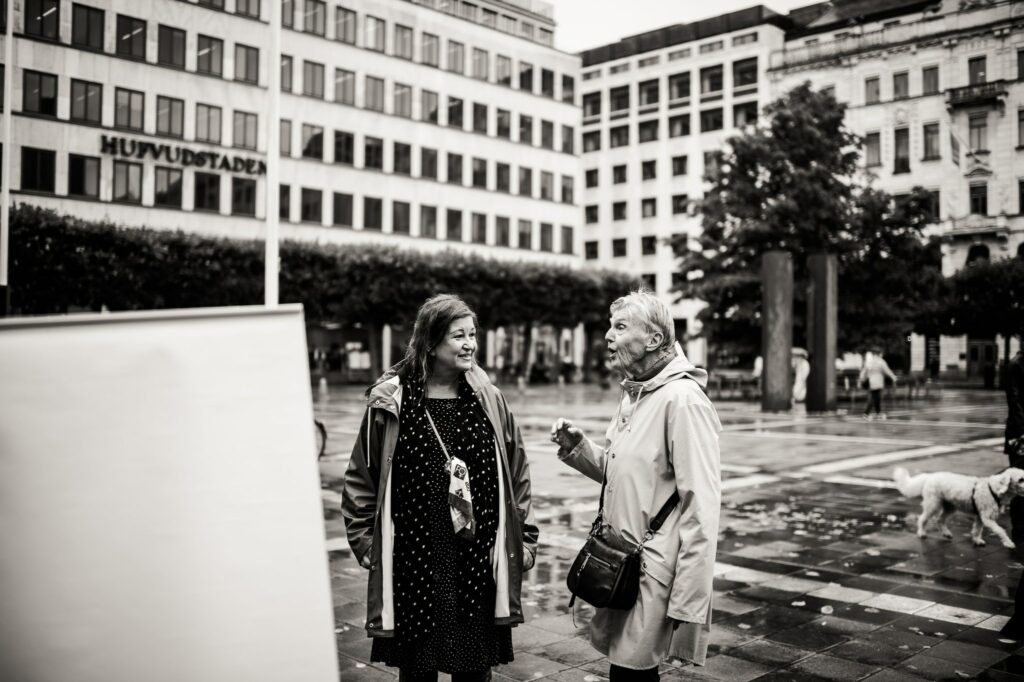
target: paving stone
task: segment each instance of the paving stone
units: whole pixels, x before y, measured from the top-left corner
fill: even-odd
[[[771,672],[772,667],[728,655],[719,655],[707,661],[706,665],[702,667],[693,667],[683,668],[678,671],[686,675],[691,675],[700,678],[718,680],[726,682],[747,682]]]
[[[962,641],[947,640],[937,644],[927,651],[927,655],[956,662],[966,662],[983,668],[988,667],[1007,657],[1007,653],[1000,650]]]
[[[713,599],[713,607],[715,611],[720,611],[731,615],[735,615],[749,612],[760,608],[763,604],[739,598],[734,595],[720,595],[716,594]]]
[[[529,650],[563,640],[571,636],[537,627],[527,624],[523,624],[512,628],[512,634],[514,649],[519,650]]]
[[[1007,657],[992,665],[990,669],[998,671],[1020,676],[1024,676],[1024,655],[1016,654]]]
[[[808,651],[763,639],[755,640],[729,651],[730,656],[770,666],[784,666],[811,655]]]
[[[526,652],[516,652],[514,662],[496,667],[495,671],[514,680],[530,680],[549,675],[567,669],[568,665]]]
[[[848,640],[849,636],[821,628],[813,623],[810,623],[770,634],[766,638],[773,641],[813,651],[823,650]]]
[[[972,679],[976,677],[984,670],[980,667],[974,666],[966,662],[955,662],[930,656],[926,652],[914,656],[902,662],[897,668],[935,682],[952,681],[959,682],[966,679]]]
[[[920,682],[925,679],[916,675],[912,675],[904,671],[900,671],[889,669],[883,669],[865,678],[863,682]]]
[[[858,680],[876,671],[879,666],[867,664],[835,657],[827,654],[818,654],[799,661],[791,666],[791,669],[815,675],[822,679],[842,681],[853,681]]]
[[[603,654],[594,649],[589,642],[581,638],[576,637],[538,646],[527,652],[569,666],[577,666],[603,658]]]
[[[987,619],[992,614],[962,608],[945,604],[937,604],[915,612],[915,615],[922,617],[956,623],[963,625],[976,625]]]

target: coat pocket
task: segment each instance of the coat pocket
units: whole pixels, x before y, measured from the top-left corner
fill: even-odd
[[[663,563],[645,554],[642,559],[641,564],[642,572],[652,578],[663,586],[670,586],[674,577],[674,570]]]

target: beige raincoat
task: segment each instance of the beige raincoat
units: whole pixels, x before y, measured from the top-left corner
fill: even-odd
[[[591,625],[591,641],[614,665],[634,669],[653,668],[669,656],[704,665],[711,624],[713,581],[721,498],[719,440],[721,426],[717,412],[701,389],[707,382],[707,372],[692,365],[681,353],[646,383],[625,381],[619,411],[607,431],[603,449],[585,437],[571,452],[559,451],[562,461],[599,483],[606,463],[608,480],[604,504],[604,521],[634,544],[641,540],[652,518],[676,489],[681,501],[660,530],[643,548],[640,592],[636,605],[630,610],[598,609]],[[673,631],[673,620],[683,623]]]

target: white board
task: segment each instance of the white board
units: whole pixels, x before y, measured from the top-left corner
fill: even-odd
[[[0,321],[0,679],[24,682],[337,681],[333,620],[302,311],[300,305],[275,308],[242,308],[91,315]]]

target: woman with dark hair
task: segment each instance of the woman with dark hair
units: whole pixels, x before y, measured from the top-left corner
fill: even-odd
[[[538,534],[531,509],[531,484],[521,434],[502,394],[475,363],[477,317],[462,300],[449,294],[430,298],[419,310],[405,357],[367,390],[367,407],[346,474],[342,506],[350,547],[363,567],[369,569],[366,630],[373,639],[371,659],[399,668],[402,682],[436,681],[438,671],[450,673],[455,682],[489,681],[492,666],[513,660],[511,627],[524,621],[520,593],[523,572],[533,566]]]

